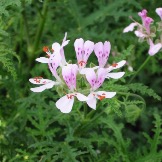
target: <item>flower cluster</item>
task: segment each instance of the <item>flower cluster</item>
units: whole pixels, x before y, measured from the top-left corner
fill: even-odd
[[[110,42],[106,41],[104,43],[100,42],[94,44],[94,42],[88,40],[84,42],[83,38],[76,39],[74,43],[75,52],[76,52],[77,64],[70,64],[66,61],[64,53],[64,48],[70,41],[65,39],[67,35],[65,32],[65,36],[61,44],[56,42],[52,44],[52,50],[50,51],[48,47],[43,47],[43,51],[47,54],[47,57],[40,57],[35,60],[39,62],[48,64],[49,69],[56,80],[45,79],[41,77],[37,77],[29,79],[30,82],[37,85],[41,85],[39,87],[31,88],[31,91],[36,92],[41,92],[54,86],[60,86],[65,95],[56,102],[56,106],[61,112],[65,113],[69,113],[72,109],[74,102],[75,97],[80,101],[85,101],[91,109],[96,109],[97,99],[102,100],[105,98],[111,98],[115,96],[116,92],[97,91],[106,79],[112,78],[116,79],[121,78],[124,74],[124,72],[111,72],[115,69],[122,67],[127,61],[123,60],[117,63],[114,63],[108,67],[106,66],[109,56],[111,48]],[[89,56],[94,52],[97,57],[99,65],[92,68],[86,67]],[[89,86],[87,87],[77,87],[77,77],[83,79],[88,82]]]
[[[151,24],[153,24],[154,20],[150,17],[147,16],[147,11],[148,10],[144,9],[142,11],[137,14],[141,17],[142,23],[137,22],[131,18],[134,22],[132,23],[123,30],[124,33],[131,31],[133,31],[136,26],[137,28],[134,33],[140,40],[141,41],[142,41],[146,40],[150,47],[148,52],[150,56],[152,56],[159,52],[159,51],[162,47],[162,34],[160,35],[160,39],[155,40],[156,44],[154,43],[153,38],[156,37],[156,27],[152,26],[151,28]],[[158,26],[157,31],[161,32],[162,30],[162,8],[157,8],[156,11],[156,13],[160,16],[161,22],[156,23],[158,24]]]

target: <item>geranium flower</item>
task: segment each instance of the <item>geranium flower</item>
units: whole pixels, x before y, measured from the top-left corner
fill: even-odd
[[[130,24],[130,25],[125,28],[124,27],[123,33],[130,32],[128,31],[133,31],[135,26],[136,26],[138,27],[136,31],[134,32],[137,37],[141,38],[145,39],[144,38],[148,37],[149,34],[150,36],[150,25],[154,20],[151,18],[147,16],[147,11],[148,10],[144,9],[142,11],[137,14],[141,17],[142,23],[142,24],[139,23],[133,20],[134,22]]]
[[[156,8],[156,12],[160,17],[161,21],[162,19],[162,8]]]
[[[37,77],[29,79],[30,82],[37,85],[41,85],[41,86],[34,88],[30,88],[31,91],[36,92],[41,92],[45,90],[45,89],[49,89],[53,87],[55,85],[57,85],[61,83],[57,82],[47,79],[43,79],[42,77]]]
[[[80,101],[86,101],[88,98],[82,94],[77,92],[76,91],[76,76],[78,72],[78,66],[75,64],[68,64],[68,65],[63,67],[62,70],[62,74],[63,78],[71,93],[69,93],[62,97],[56,102],[56,106],[61,112],[65,113],[69,113],[72,109],[74,102],[74,97],[78,97],[76,98]]]
[[[64,66],[66,63],[65,57],[64,55],[64,51],[63,47],[67,45],[69,42],[69,40],[66,40],[67,34],[66,32],[65,35],[61,45],[60,44],[56,42],[52,44],[52,54],[50,51],[48,47],[47,46],[43,47],[43,51],[46,52],[47,56],[48,57],[41,57],[36,59],[36,61],[43,63],[49,63],[49,61],[51,58],[52,60],[55,55],[57,55],[58,59],[57,57],[57,62],[59,59],[59,62],[60,66]]]
[[[94,49],[95,55],[97,56],[99,65],[99,68],[104,68],[108,60],[111,48],[111,46],[110,42],[106,41],[105,40],[104,44],[101,42],[96,43]],[[120,72],[110,73],[112,70],[117,69],[125,65],[126,61],[124,60],[121,61],[117,63],[112,64],[110,67],[106,68],[105,68],[107,73],[106,74],[106,78],[112,78],[117,79],[122,77],[125,73],[126,72]]]
[[[93,42],[88,40],[84,42],[84,41],[81,37],[80,39],[76,39],[74,43],[74,45],[76,53],[77,60],[78,62],[79,70],[83,69],[86,65],[87,63],[87,61],[90,55],[93,51],[94,47],[94,43]]]
[[[95,92],[103,83],[105,79],[107,74],[106,69],[102,68],[99,68],[97,71],[97,73],[95,73],[94,69],[90,68],[87,70],[86,71],[86,78],[90,85],[91,86],[90,93],[88,96],[88,100],[86,101],[89,107],[93,108],[91,109],[96,109],[96,107],[97,99],[102,100],[105,98],[111,98],[115,96],[116,94],[116,92],[112,92],[100,91]]]

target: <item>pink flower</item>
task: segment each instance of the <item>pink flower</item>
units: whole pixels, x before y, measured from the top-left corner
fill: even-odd
[[[86,101],[88,98],[82,94],[77,92],[75,92],[76,88],[76,76],[78,72],[78,66],[75,64],[68,64],[68,65],[63,67],[62,70],[62,75],[65,82],[71,92],[72,93],[69,93],[62,97],[56,102],[56,106],[61,112],[65,113],[69,113],[72,109],[74,102],[74,97],[78,97],[76,98],[80,101]]]
[[[80,39],[76,39],[74,43],[74,45],[76,53],[77,61],[78,61],[79,69],[82,69],[86,66],[87,62],[88,59],[90,55],[93,51],[94,47],[94,43],[93,42],[88,40],[84,42],[84,41],[81,37]]]
[[[94,49],[94,51],[98,59],[99,67],[100,68],[104,68],[106,64],[108,60],[111,48],[111,46],[110,42],[106,41],[105,42],[104,44],[101,42],[96,43]],[[125,65],[126,61],[124,60],[123,60],[118,63],[112,64],[109,68],[105,68],[106,69],[106,73],[105,78],[111,78],[118,79],[122,77],[125,73],[126,72],[120,72],[110,73],[112,70],[117,69]],[[82,74],[84,74],[86,70],[82,70]]]
[[[162,44],[160,43],[154,44],[152,40],[150,39],[149,38],[149,43],[150,47],[148,52],[150,56],[152,56],[156,54],[157,52],[158,54],[158,51],[162,48]]]
[[[110,42],[106,41],[105,40],[104,44],[101,42],[96,43],[94,47],[94,51],[96,56],[97,56],[98,59],[99,67],[104,67],[106,64],[110,53],[111,47],[111,46]]]
[[[156,12],[160,17],[162,21],[162,8],[158,8],[157,7]]]
[[[66,32],[65,35],[61,45],[60,44],[56,42],[52,44],[52,51],[53,49],[52,54],[49,49],[49,48],[45,46],[44,48],[43,46],[43,51],[46,52],[47,56],[48,57],[41,57],[36,59],[36,61],[43,63],[49,63],[50,58],[53,57],[55,56],[53,55],[57,55],[58,58],[59,56],[59,65],[62,66],[66,64],[65,56],[64,55],[64,51],[63,47],[65,47],[69,42],[69,40],[66,40],[67,34]],[[58,62],[58,59],[57,60]]]
[[[103,83],[106,77],[106,69],[102,68],[99,68],[96,74],[94,70],[95,69],[90,68],[88,70],[87,68],[85,75],[86,73],[86,78],[90,85],[91,86],[90,93],[88,96],[88,100],[86,101],[89,107],[93,108],[91,109],[96,109],[96,107],[97,99],[102,100],[105,98],[111,98],[115,96],[116,94],[116,92],[112,92],[100,91],[95,92]]]
[[[34,92],[41,92],[45,90],[45,89],[49,89],[53,87],[55,85],[61,84],[59,82],[55,82],[51,80],[47,79],[43,79],[42,77],[37,77],[29,79],[30,82],[37,85],[41,85],[41,86],[34,88],[29,89]]]

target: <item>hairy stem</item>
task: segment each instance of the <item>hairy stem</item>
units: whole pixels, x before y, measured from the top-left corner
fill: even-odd
[[[137,75],[145,66],[148,62],[150,60],[151,56],[148,56],[147,58],[143,63],[138,69],[133,77],[129,80],[128,84],[132,82],[133,80]]]

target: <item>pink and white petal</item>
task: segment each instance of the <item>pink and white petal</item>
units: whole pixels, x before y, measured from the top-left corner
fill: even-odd
[[[54,50],[53,54],[56,53],[60,53],[60,51],[61,47],[59,43],[56,42],[52,44],[52,49]]]
[[[150,46],[150,48],[148,52],[150,56],[152,56],[159,52],[159,51],[162,47],[162,44],[160,43],[158,43],[158,44]]]
[[[44,84],[49,83],[54,81],[47,79],[46,79],[36,77],[34,78],[30,78],[29,81],[34,84],[39,84],[37,85],[41,84]]]
[[[99,42],[95,44],[94,48],[94,52],[98,59],[99,66],[102,67],[104,66],[102,64],[103,60],[102,56],[104,51],[103,50],[103,43],[101,42]]]
[[[41,58],[37,58],[36,61],[43,63],[48,63],[49,62],[49,58],[43,57],[39,57]]]
[[[67,32],[65,32],[65,35],[63,39],[62,43],[62,45],[64,41],[65,43],[67,36]]]
[[[156,8],[156,12],[160,17],[162,21],[162,8]]]
[[[74,97],[73,97],[70,99],[68,99],[68,97],[66,95],[62,97],[56,102],[56,106],[59,110],[60,109],[61,112],[64,113],[69,113],[72,109],[72,107],[74,103]]]
[[[83,61],[82,59],[83,59],[82,55],[83,56],[82,54],[84,41],[82,38],[78,38],[80,39],[76,39],[74,43],[75,51],[76,51],[76,55],[78,62]]]
[[[75,93],[75,95],[79,101],[87,101],[88,99],[86,96],[80,93]]]
[[[61,48],[62,48],[68,44],[70,40],[67,40],[63,42],[61,46]]]
[[[106,77],[107,73],[106,69],[104,68],[99,68],[97,72],[97,79],[93,87],[92,86],[93,90],[94,90],[98,89],[103,83]]]
[[[87,40],[84,44],[84,52],[83,61],[86,62],[87,62],[88,59],[91,53],[93,52],[94,48],[94,42]]]
[[[111,46],[110,42],[106,41],[105,42],[103,46],[103,50],[102,59],[102,66],[100,63],[100,67],[104,67],[106,64],[110,53],[111,47]]]
[[[94,97],[93,93],[90,93],[88,96],[88,100],[86,102],[90,108],[94,109],[95,110],[96,109],[96,105],[97,101],[95,95]]]
[[[137,37],[143,38],[147,37],[147,35],[142,33],[142,32],[136,30],[135,32],[134,32]]]
[[[128,31],[133,31],[135,26],[137,26],[137,23],[131,23],[130,25],[125,28],[124,27],[123,33],[130,32]]]
[[[91,86],[92,87],[96,86],[95,85],[96,79],[96,75],[94,69],[90,68],[86,71],[85,75],[86,73],[86,78],[89,83]]]
[[[106,77],[107,78],[120,79],[118,78],[124,77],[122,76],[126,73],[124,72],[118,72],[114,73],[108,73]]]
[[[111,98],[115,96],[116,94],[116,92],[109,92],[103,91],[102,91],[95,92],[98,94],[96,95],[105,96],[105,98]]]
[[[36,92],[41,92],[45,90],[46,89],[46,85],[41,85],[43,86],[32,88],[30,88],[31,91]]]
[[[114,63],[115,65],[116,66],[112,65],[114,66],[111,65],[110,67],[106,68],[107,72],[109,72],[115,69],[116,69],[120,68],[126,64],[126,61],[124,60],[121,61],[117,63]]]

